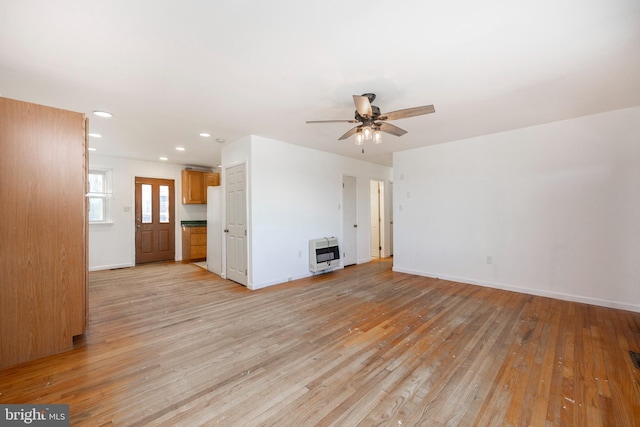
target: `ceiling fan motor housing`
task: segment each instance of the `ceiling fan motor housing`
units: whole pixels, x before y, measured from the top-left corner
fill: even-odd
[[[371,93],[367,93],[360,95],[366,97],[367,97],[370,103],[371,103],[375,100],[376,96],[375,94]]]
[[[370,118],[364,117],[359,114],[357,110],[355,112],[355,119],[360,122],[362,122],[364,126],[370,125],[381,115],[379,107],[371,105],[372,114]]]

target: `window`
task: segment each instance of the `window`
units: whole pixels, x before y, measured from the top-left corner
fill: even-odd
[[[141,184],[141,222],[144,224],[149,223],[153,223],[153,207],[157,206],[159,210],[158,213],[158,218],[159,223],[170,223],[169,202],[169,185],[159,185],[158,190],[159,204],[155,205],[153,202],[153,197],[154,193],[152,184]]]
[[[170,223],[169,208],[169,186],[165,185],[159,185],[159,199],[160,203],[159,208],[159,223]]]
[[[88,197],[89,211],[89,223],[106,223],[110,221],[109,209],[110,183],[110,174],[108,171],[94,170],[90,170],[88,175],[89,191],[87,195]]]

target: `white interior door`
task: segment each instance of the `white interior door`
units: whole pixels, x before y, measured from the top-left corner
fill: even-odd
[[[379,231],[378,229],[379,237],[379,257],[385,257],[388,250],[387,243],[387,231],[386,222],[385,217],[386,219],[385,211],[386,213],[385,198],[385,187],[383,181],[378,181],[378,217]]]
[[[343,218],[343,229],[342,246],[343,266],[353,265],[357,263],[357,207],[356,178],[352,176],[343,176],[342,210]]]
[[[370,256],[376,258],[380,257],[381,244],[380,233],[380,206],[379,181],[370,181]]]
[[[389,226],[389,256],[393,256],[393,183],[391,182],[389,183],[388,200],[390,208],[386,211],[389,212],[389,218],[388,222]]]
[[[226,277],[231,280],[235,281],[246,286],[248,285],[247,252],[247,223],[246,200],[246,171],[245,164],[241,164],[226,169],[225,177],[226,205],[226,224],[225,228],[226,254]]]

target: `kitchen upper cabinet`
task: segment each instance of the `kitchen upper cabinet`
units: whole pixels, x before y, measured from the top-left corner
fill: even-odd
[[[220,185],[219,173],[208,172],[186,169],[182,171],[182,204],[207,204],[207,192],[206,190],[208,186],[216,186]]]
[[[182,170],[182,204],[204,204],[205,200],[204,196],[205,192],[204,179],[204,173],[200,171],[188,170]]]
[[[0,369],[72,349],[74,336],[83,334],[87,325],[87,204],[85,195],[87,191],[86,121],[84,114],[9,99],[0,97],[0,272]]]
[[[204,180],[205,184],[204,189],[204,202],[206,205],[207,201],[207,187],[212,186],[219,186],[220,184],[220,177],[219,173],[208,172],[204,172]]]

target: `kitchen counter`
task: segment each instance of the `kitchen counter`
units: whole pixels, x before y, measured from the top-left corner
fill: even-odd
[[[184,227],[206,227],[207,225],[207,221],[205,220],[188,220],[184,221],[181,221],[181,226]]]

